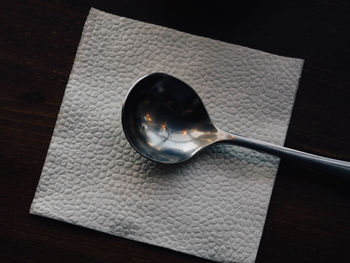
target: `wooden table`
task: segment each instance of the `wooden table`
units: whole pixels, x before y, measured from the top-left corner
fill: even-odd
[[[209,262],[202,259],[165,249],[112,236],[29,214],[29,209],[39,178],[86,17],[91,6],[111,13],[176,29],[282,55],[302,58],[306,60],[288,132],[286,146],[318,154],[350,161],[350,6],[347,0],[329,1],[322,0],[294,1],[250,1],[231,6],[215,1],[209,4],[172,1],[128,1],[124,0],[96,1],[42,0],[22,1],[0,0],[0,214],[0,262]],[[350,183],[336,179],[330,174],[282,161],[277,177],[256,262],[350,262]]]

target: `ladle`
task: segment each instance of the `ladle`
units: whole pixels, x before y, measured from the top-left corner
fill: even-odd
[[[350,178],[350,162],[323,157],[249,138],[236,134],[229,133],[218,128],[212,123],[203,103],[198,94],[189,85],[174,77],[164,73],[152,73],[141,78],[131,88],[122,107],[122,124],[125,135],[134,149],[146,158],[160,163],[171,164],[183,162],[191,158],[201,150],[215,143],[230,143],[274,155],[283,158],[301,161],[343,174]]]

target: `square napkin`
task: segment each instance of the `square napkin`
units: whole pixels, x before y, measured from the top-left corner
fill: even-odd
[[[47,156],[30,212],[115,235],[164,247],[216,261],[229,262],[255,262],[256,255],[279,162],[278,158],[230,145],[216,145],[203,151],[193,159],[182,164],[169,166],[154,163],[138,155],[128,143],[123,133],[121,123],[121,107],[128,90],[137,79],[152,72],[165,72],[185,81],[199,93],[214,123],[224,130],[282,145],[284,141],[303,64],[303,60],[278,56],[247,48],[105,13],[92,8],[85,25]]]

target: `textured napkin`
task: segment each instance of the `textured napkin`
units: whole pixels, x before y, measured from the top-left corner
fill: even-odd
[[[86,22],[39,183],[30,212],[119,236],[161,246],[213,260],[227,262],[251,262],[255,260],[279,161],[273,157],[231,145],[216,145],[203,151],[193,159],[180,165],[167,166],[154,163],[138,155],[128,143],[123,133],[121,123],[121,107],[128,90],[135,81],[144,75],[159,71],[174,75],[191,85],[201,96],[214,123],[222,129],[255,138],[283,145],[303,64],[303,60],[278,56],[239,46],[113,15],[92,8]]]

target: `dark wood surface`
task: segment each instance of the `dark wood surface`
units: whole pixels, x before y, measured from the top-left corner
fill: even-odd
[[[303,58],[305,63],[285,146],[350,161],[350,6],[348,1],[307,0],[303,1],[238,1],[231,7],[218,1],[197,4],[183,1],[133,1],[121,0],[99,1],[40,0],[26,1],[0,0],[0,7],[0,262],[209,262],[199,258],[105,234],[29,214],[29,209],[39,178],[86,17],[91,6],[119,15],[166,26],[191,33],[201,35],[282,55]],[[319,171],[282,161],[276,181],[256,262],[350,262],[350,183],[338,180],[325,171]]]

